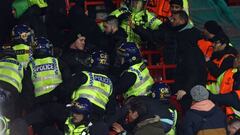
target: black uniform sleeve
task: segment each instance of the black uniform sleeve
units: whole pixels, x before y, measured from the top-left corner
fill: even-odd
[[[218,68],[216,64],[215,64],[211,61],[207,62],[207,66],[208,70],[211,74],[212,75],[217,78],[218,77],[225,71],[230,68],[233,67],[234,57],[232,56],[228,56],[230,57],[225,58],[220,67]]]
[[[240,71],[239,71],[235,73],[233,77],[234,78],[234,82],[233,89],[236,90],[240,90]]]
[[[31,71],[29,67],[28,69],[24,71],[24,77],[22,81],[23,86],[22,90],[21,97],[20,99],[22,99],[21,101],[23,104],[23,108],[27,111],[31,108],[34,102],[35,95],[34,94],[34,87],[31,77]]]
[[[131,86],[133,86],[137,78],[137,77],[134,73],[128,72],[126,72],[122,74],[119,80],[114,89],[116,90],[116,94],[119,95],[117,94],[122,94],[126,92]]]
[[[71,81],[72,79],[71,77],[71,73],[69,68],[62,60],[58,59],[60,71],[61,71],[62,79],[62,83],[58,85],[54,91],[52,92],[55,93],[59,101],[64,102],[62,103],[67,102],[70,100],[71,85]]]

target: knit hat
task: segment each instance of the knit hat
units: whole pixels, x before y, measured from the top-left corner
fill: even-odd
[[[174,4],[179,5],[182,7],[183,7],[183,0],[170,0],[170,5]]]
[[[210,33],[214,34],[215,35],[223,32],[222,28],[221,27],[216,21],[212,20],[209,21],[208,21],[204,24],[204,28]]]
[[[204,86],[200,85],[197,85],[193,87],[190,92],[191,95],[193,100],[196,101],[201,101],[205,100],[209,98],[209,92],[208,91]]]

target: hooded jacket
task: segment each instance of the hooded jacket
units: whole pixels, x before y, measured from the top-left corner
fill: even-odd
[[[184,135],[188,135],[207,134],[207,133],[213,135],[226,135],[227,124],[227,120],[225,115],[221,110],[220,108],[216,107],[212,101],[208,100],[204,100],[204,101],[197,102],[193,104],[190,110],[186,112],[185,118],[183,122],[183,133]]]

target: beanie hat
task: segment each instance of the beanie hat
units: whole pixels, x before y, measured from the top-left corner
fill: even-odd
[[[209,20],[211,21],[207,21],[204,25],[204,28],[210,33],[214,34],[215,35],[221,33],[223,33],[223,31],[221,27],[216,21],[212,20]]]
[[[193,87],[190,92],[191,95],[193,100],[196,101],[200,101],[207,100],[209,97],[209,92],[208,91],[204,86],[200,85],[197,85]]]
[[[170,5],[174,4],[179,5],[182,7],[183,7],[183,0],[170,0]]]

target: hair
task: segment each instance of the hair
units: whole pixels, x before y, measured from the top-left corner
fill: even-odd
[[[147,114],[147,107],[145,103],[141,101],[137,100],[137,98],[133,98],[129,101],[128,105],[130,110],[134,112],[138,112],[139,117],[140,116],[144,116],[143,115]]]
[[[179,16],[179,18],[185,20],[183,21],[187,22],[189,21],[189,17],[187,13],[185,11],[181,10],[182,11],[176,11],[174,14]]]
[[[103,21],[110,25],[117,27],[118,27],[119,23],[118,24],[118,19],[114,16],[110,15],[112,16],[109,16]]]

